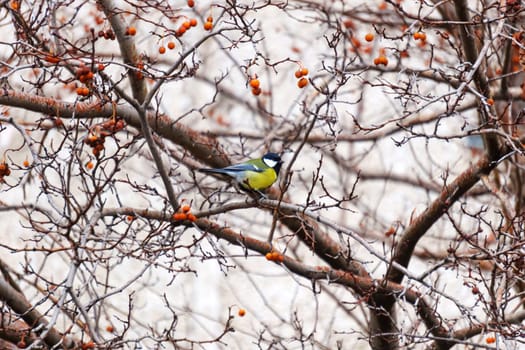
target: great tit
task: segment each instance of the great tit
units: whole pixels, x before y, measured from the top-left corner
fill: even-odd
[[[256,191],[258,192],[271,186],[277,179],[280,168],[283,162],[278,154],[269,152],[262,157],[263,158],[251,159],[246,162],[229,166],[223,168],[199,169],[199,171],[206,173],[211,173],[225,175],[234,179],[239,184],[242,189],[250,191]]]

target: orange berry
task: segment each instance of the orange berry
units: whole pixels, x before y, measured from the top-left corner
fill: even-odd
[[[182,24],[178,29],[176,33],[178,35],[176,36],[181,36],[185,33],[187,29]]]
[[[126,34],[132,36],[136,35],[136,28],[132,26],[133,27],[128,27],[126,31]]]
[[[11,9],[17,11],[19,8],[19,0],[12,0],[10,3],[10,5]]]
[[[486,343],[490,344],[495,343],[496,340],[495,337],[491,336],[486,338]]]
[[[190,25],[193,27],[197,26],[198,23],[197,20],[198,19],[192,18],[190,20]]]
[[[26,158],[23,162],[23,166],[25,167],[29,167],[30,164],[28,160]]]
[[[295,71],[294,76],[295,74],[295,77],[299,79],[300,78],[303,76],[302,71],[301,69],[297,69],[299,70]]]
[[[128,215],[126,218],[127,221],[132,221],[136,218],[132,215]]]
[[[187,218],[187,214],[183,213],[176,213],[172,215],[172,217],[175,221],[179,221],[186,220]]]
[[[105,68],[104,64],[100,63],[97,65],[98,72],[99,71],[103,71]]]
[[[299,79],[297,83],[297,86],[300,88],[304,88],[308,83],[308,79],[307,79],[303,77],[304,78]]]
[[[209,21],[206,21],[204,24],[204,28],[206,31],[210,31],[213,27],[213,23]]]
[[[355,26],[351,19],[346,19],[343,23],[344,27],[348,29],[355,29]]]
[[[78,87],[76,90],[77,95],[82,96],[84,96],[84,88],[82,87]]]
[[[424,41],[426,40],[426,34],[422,32],[417,32],[415,33],[414,33],[413,37],[415,40],[419,40]]]
[[[239,308],[238,314],[240,317],[244,317],[246,314],[246,310],[241,308],[240,310]]]
[[[194,214],[190,213],[187,214],[187,219],[192,222],[194,222],[198,219],[197,218]]]
[[[187,0],[187,3],[188,7],[192,8],[192,6],[193,8],[195,4],[194,0]]]
[[[159,47],[159,50],[158,50],[160,54],[164,54],[166,52],[166,48],[163,46]]]
[[[89,145],[94,145],[94,144],[98,139],[97,135],[93,134],[89,134],[87,138],[85,139],[85,143]]]
[[[184,213],[188,213],[191,209],[192,208],[188,205],[184,205],[181,207],[181,211]]]
[[[309,74],[309,70],[306,68],[302,68],[301,71],[301,75],[304,76],[305,76]]]
[[[260,81],[257,79],[255,78],[250,80],[249,85],[254,89],[256,89],[260,87]]]
[[[93,341],[88,341],[90,342],[83,343],[81,346],[81,348],[82,350],[93,349],[95,348],[95,345]]]
[[[92,153],[94,156],[98,158],[100,154],[100,151],[104,149],[104,147],[105,146],[101,145],[103,147],[97,147],[93,148]]]
[[[112,325],[108,325],[107,327],[106,325],[106,331],[108,332],[112,332],[114,331],[114,327]]]
[[[4,176],[9,176],[11,172],[10,168],[9,170],[9,166],[5,161],[1,163],[0,164],[0,178]]]
[[[86,168],[91,170],[92,168],[93,170],[94,164],[90,161],[88,161],[86,164]]]
[[[370,42],[374,40],[374,34],[372,33],[367,33],[365,36],[365,40],[368,42]]]
[[[386,66],[388,63],[388,59],[384,56],[380,55],[382,56],[379,56],[374,59],[374,63],[375,65],[379,65],[382,64]]]
[[[284,256],[281,254],[275,251],[267,254],[267,259],[271,261],[279,262],[283,262],[284,260]],[[268,255],[268,254],[270,254],[269,258]]]
[[[75,73],[78,78],[79,76],[79,78],[84,75],[91,71],[90,70],[87,66],[86,67],[83,63],[82,65],[80,65],[78,69],[77,69]]]
[[[176,46],[174,42],[172,41],[168,42],[167,45],[168,49],[173,50],[175,47]]]
[[[494,105],[494,100],[492,98],[488,98],[486,101],[487,105],[491,106]]]
[[[187,28],[185,29],[189,29],[191,26],[191,25],[190,21],[186,21],[182,23],[182,27]]]
[[[213,17],[212,16],[208,16],[206,20],[206,22],[208,22],[212,23],[213,21]]]
[[[381,2],[383,3],[379,4],[378,8],[379,10],[383,10],[387,9],[387,3],[385,2]]]
[[[268,252],[267,254],[266,252],[265,258],[270,261],[273,259],[273,255],[272,252]]]
[[[262,91],[260,88],[252,88],[252,94],[256,96],[260,95]]]

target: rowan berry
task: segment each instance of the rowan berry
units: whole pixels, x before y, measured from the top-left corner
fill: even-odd
[[[206,21],[204,24],[204,28],[206,31],[210,31],[213,27],[213,23],[209,21]]]
[[[137,32],[135,27],[131,26],[126,29],[126,34],[132,36],[136,35],[136,31]]]
[[[304,88],[308,83],[308,79],[307,79],[303,77],[304,78],[299,79],[297,83],[297,86],[300,88]]]
[[[255,78],[250,80],[249,84],[252,88],[256,89],[260,87],[260,81],[257,79]]]

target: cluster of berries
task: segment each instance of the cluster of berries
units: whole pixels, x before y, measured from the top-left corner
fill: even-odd
[[[181,221],[188,220],[194,223],[197,219],[195,215],[191,213],[191,207],[188,205],[182,205],[177,213],[172,214],[172,219],[176,221]]]
[[[10,175],[11,171],[9,168],[8,164],[4,161],[1,163],[0,164],[0,183],[3,182],[3,178]]]
[[[98,33],[98,37],[103,38],[107,40],[115,40],[116,37],[115,34],[112,29],[109,29],[105,31],[104,30],[100,30]]]
[[[252,89],[252,94],[256,96],[260,95],[262,91],[260,87],[260,82],[258,78],[254,77],[249,82],[249,84]]]
[[[308,69],[303,67],[303,68],[298,69],[294,74],[297,79],[298,79],[297,84],[297,85],[299,88],[303,88],[308,85],[308,80],[306,77],[309,73]]]
[[[206,31],[211,31],[213,27],[213,18],[212,16],[208,16],[203,26]]]
[[[84,65],[81,65],[77,70],[75,73],[76,77],[81,83],[89,85],[93,79],[94,75],[90,68]],[[78,87],[76,90],[77,95],[82,96],[87,96],[91,93],[90,92],[89,88],[86,86],[81,86],[83,87]]]
[[[126,125],[122,119],[118,118],[114,118],[96,125],[93,129],[93,131],[88,135],[84,141],[88,146],[92,147],[92,151],[93,155],[98,158],[101,152],[104,148],[105,138],[113,135],[117,132],[123,129]]]
[[[198,24],[196,19],[194,18],[193,18],[183,22],[177,30],[176,32],[176,36],[179,37],[181,36],[188,30],[192,27],[194,27]]]
[[[266,254],[265,257],[267,260],[282,263],[284,260],[284,256],[281,254],[275,251],[271,251]]]

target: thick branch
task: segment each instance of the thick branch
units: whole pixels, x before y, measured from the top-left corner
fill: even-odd
[[[15,290],[12,286],[9,285],[3,277],[0,277],[0,298],[16,313],[20,315],[24,321],[34,329],[38,329],[37,333],[41,334],[46,331],[44,338],[45,343],[52,348],[60,344],[65,348],[71,348],[74,346],[73,342],[64,337],[54,328],[49,328],[48,322],[27,300],[24,295]]]
[[[104,103],[100,101],[84,103],[80,102],[76,103],[65,102],[59,100],[6,89],[0,91],[0,104],[8,106],[19,107],[27,110],[65,118],[111,118],[115,113],[133,127],[140,128],[140,118],[137,111],[133,107],[123,105],[115,106],[109,103]],[[216,167],[228,165],[228,162],[215,138],[205,137],[180,123],[174,123],[168,116],[148,113],[147,117],[150,127],[159,135],[185,148],[197,159],[210,165]]]
[[[318,266],[312,267],[284,255],[283,264],[291,271],[300,276],[313,280],[325,280],[329,282],[343,285],[353,289],[359,296],[365,298],[371,306],[385,300],[394,299],[402,295],[409,302],[415,306],[416,311],[420,316],[431,333],[437,337],[446,338],[443,343],[449,343],[448,336],[449,332],[443,325],[440,317],[431,306],[427,304],[420,293],[394,282],[373,279],[365,272],[366,276],[360,275],[360,265],[356,267],[357,273],[348,272],[342,270]],[[210,220],[200,218],[193,224],[185,221],[180,223],[190,227],[194,225],[200,229],[236,245],[264,255],[274,249],[268,242],[262,241],[243,235],[239,234],[230,228],[222,226]],[[122,208],[104,209],[102,215],[106,216],[123,215],[138,215],[149,219],[166,221],[170,219],[169,215],[163,212],[144,209]],[[231,209],[239,209],[241,204],[237,203]],[[292,210],[284,209],[291,216]]]
[[[130,125],[140,128],[140,117],[134,108],[127,106],[116,106],[102,102],[82,103],[71,103],[11,90],[3,89],[0,95],[0,104],[17,107],[36,112],[68,118],[108,118],[116,114],[121,117]],[[168,116],[149,113],[148,118],[149,126],[159,135],[183,147],[197,159],[213,167],[222,167],[229,164],[217,140],[213,138],[204,136],[180,123],[173,122]],[[352,268],[344,249],[326,234],[321,232],[316,223],[311,220],[302,220],[294,214],[289,216],[281,215],[280,220],[322,258],[335,268],[347,270]],[[277,198],[277,192],[270,192],[270,196]]]
[[[407,228],[404,233],[394,252],[393,261],[398,263],[403,266],[407,267],[413,254],[415,247],[418,242],[427,232],[432,225],[462,196],[480,180],[481,176],[487,174],[495,168],[498,163],[492,162],[485,156],[458,176],[451,184],[445,186],[439,195],[424,212],[417,216]],[[391,268],[387,275],[387,279],[399,283],[401,282],[404,276],[400,270]]]

